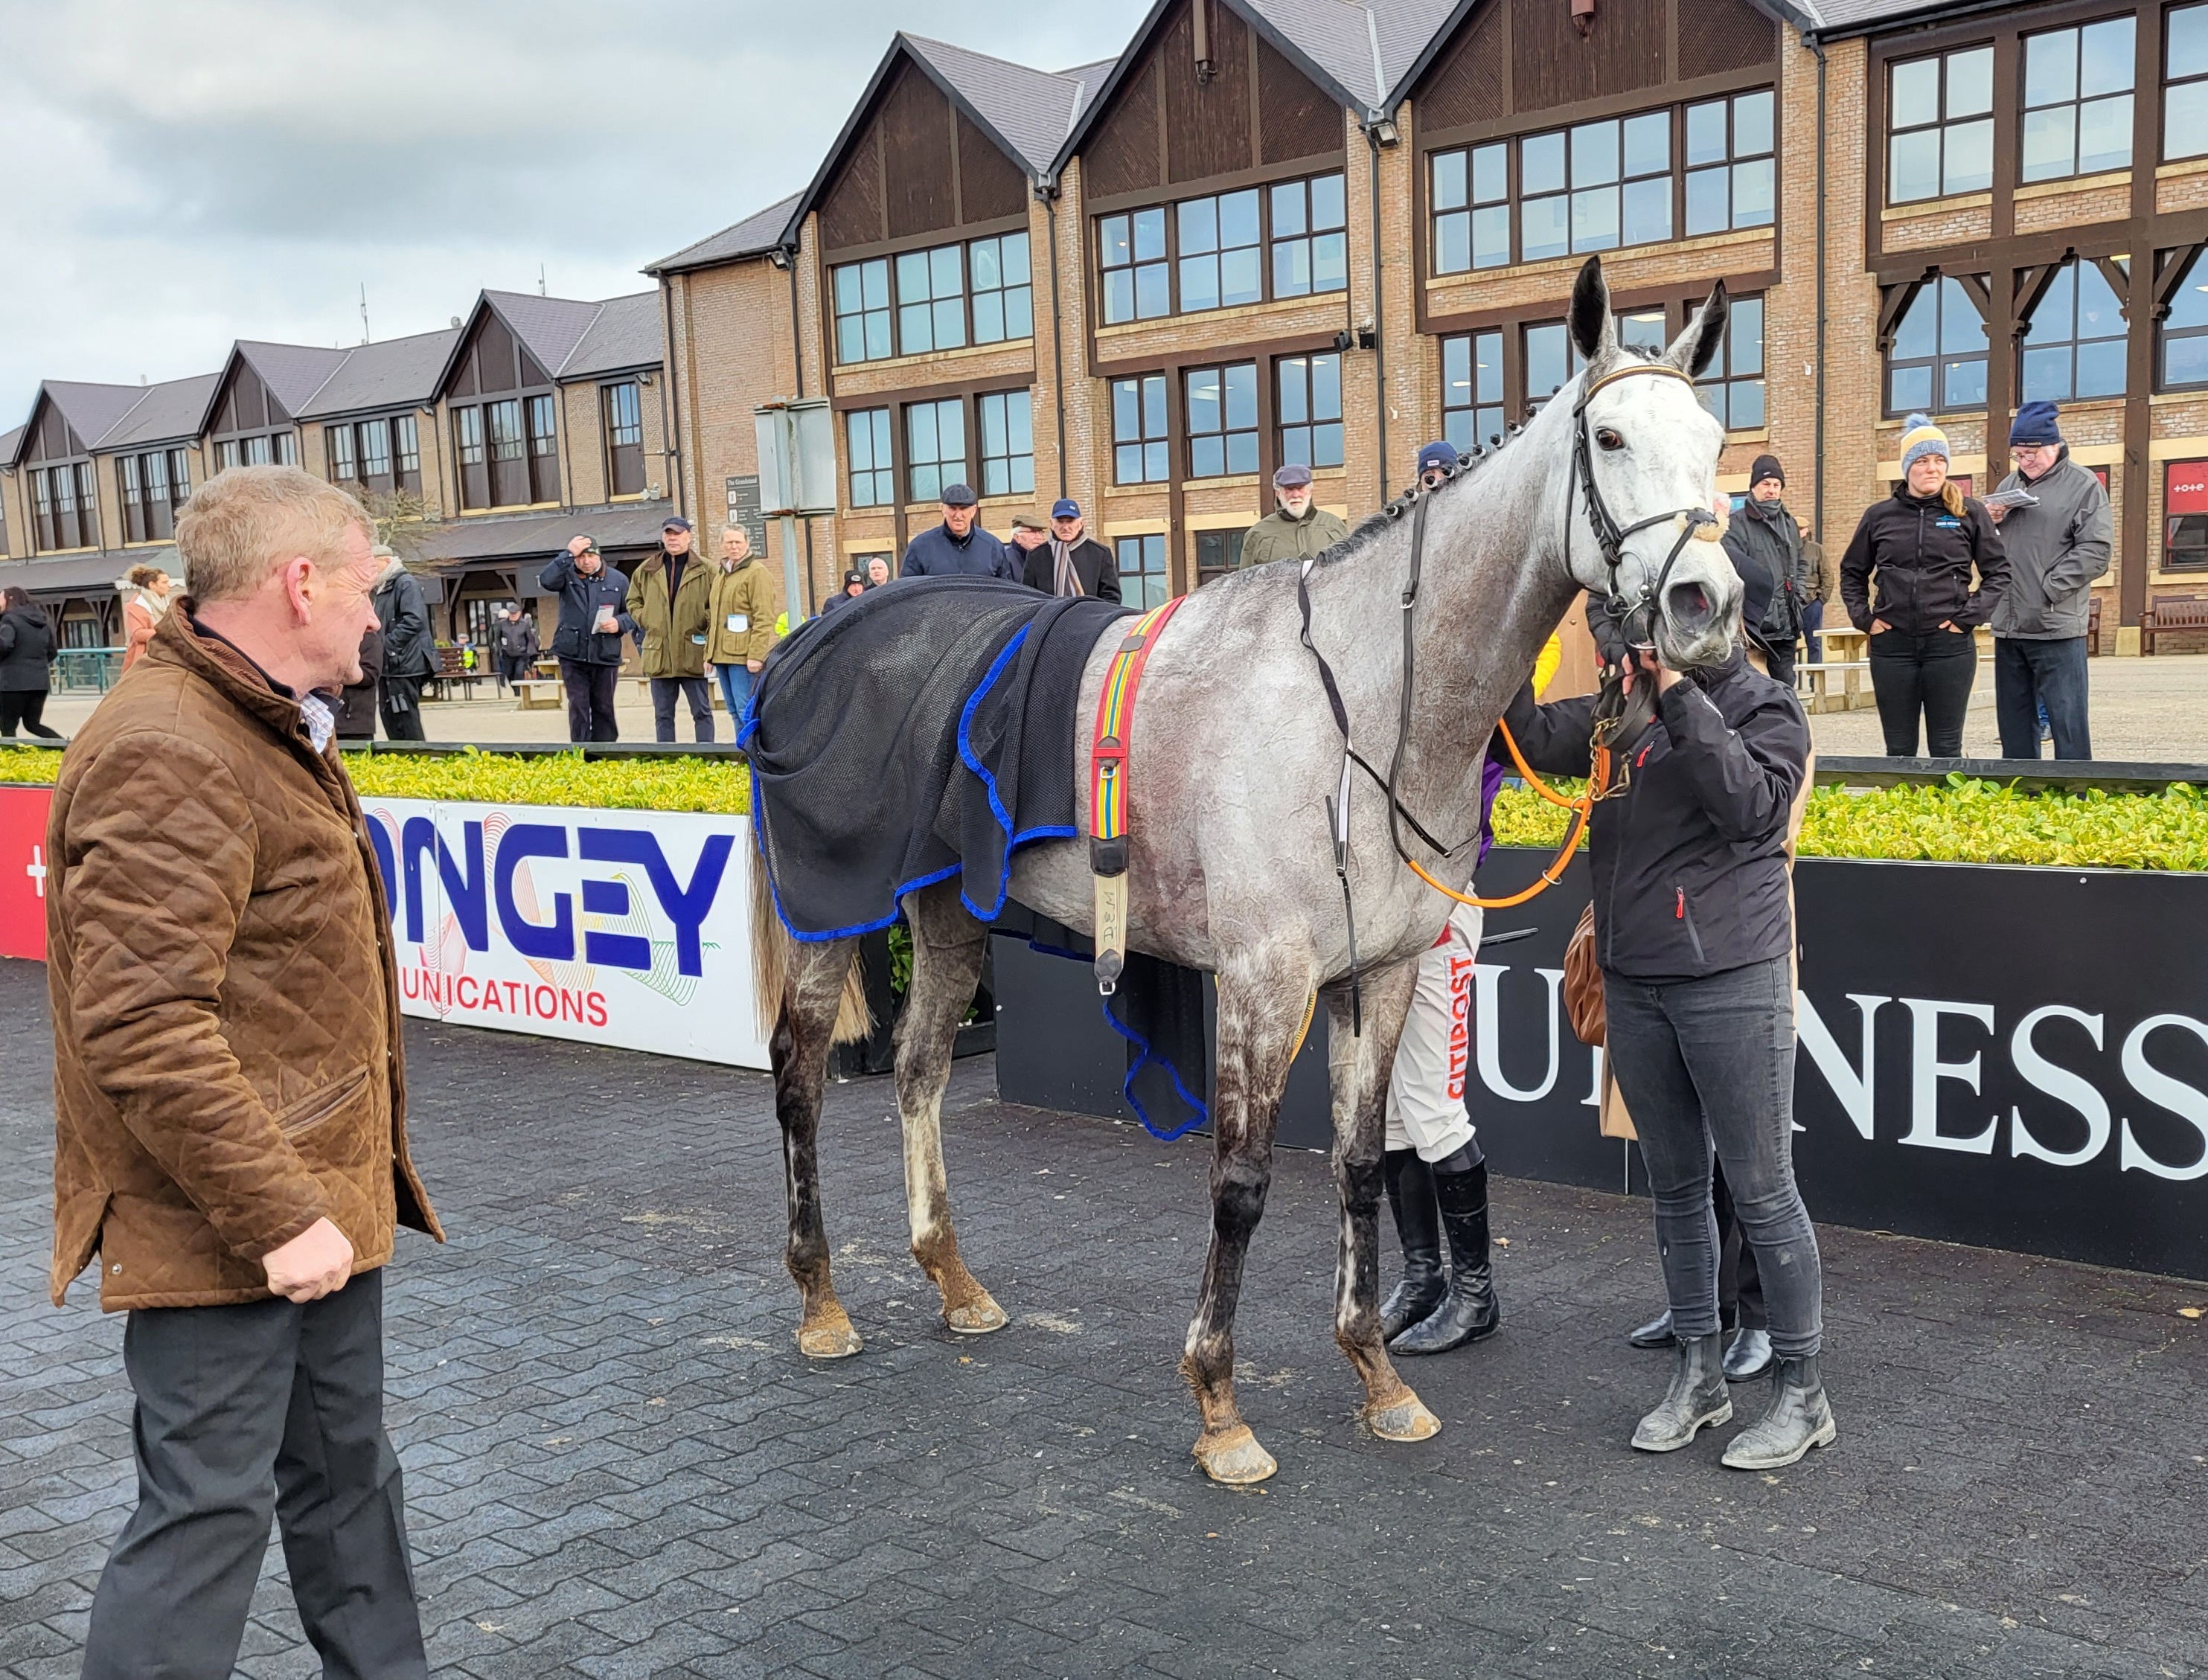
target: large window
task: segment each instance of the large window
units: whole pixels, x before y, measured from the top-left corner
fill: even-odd
[[[328,478],[332,483],[340,484],[357,483],[360,478],[354,429],[347,424],[332,424],[325,427],[325,452]]]
[[[1017,231],[836,267],[831,273],[837,363],[847,364],[1032,337],[1033,304],[1029,237]]]
[[[1992,183],[1993,137],[1992,95],[1993,48],[1985,45],[1894,63],[1889,72],[1887,201],[1898,204],[1989,189]]]
[[[1731,298],[1720,350],[1696,382],[1697,396],[1729,431],[1752,430],[1764,427],[1767,421],[1764,375],[1764,299],[1759,296]],[[1660,351],[1663,345],[1663,327],[1660,316],[1655,324],[1653,348]]]
[[[1033,315],[1028,234],[1021,232],[973,242],[969,247],[974,343],[983,344],[1029,338],[1033,334]]]
[[[964,267],[962,248],[953,245],[898,255],[895,263],[899,353],[908,355],[960,347],[968,343],[964,305]]]
[[[1528,261],[1669,239],[1671,233],[1671,126],[1668,111],[1525,137],[1520,142],[1521,259]]]
[[[324,447],[328,477],[332,482],[349,485],[363,493],[419,492],[421,489],[417,428],[415,417],[411,415],[352,423],[329,423],[324,428]]]
[[[2029,36],[2023,40],[2024,111],[2022,123],[2021,178],[2027,183],[2127,168],[2131,161],[2135,19],[2128,15]]]
[[[838,363],[855,363],[893,356],[889,286],[889,265],[886,258],[838,267],[832,273]]]
[[[601,389],[602,421],[606,441],[608,495],[615,497],[641,495],[645,486],[639,387],[633,380],[603,386]]]
[[[1345,178],[1338,173],[1180,201],[1174,205],[1106,215],[1097,221],[1101,301],[1106,325],[1347,289]]]
[[[1114,541],[1115,561],[1119,578],[1124,605],[1143,609],[1161,605],[1170,597],[1170,583],[1167,562],[1167,538],[1161,534],[1119,537]]]
[[[1115,482],[1120,484],[1164,482],[1171,477],[1166,383],[1163,375],[1152,375],[1114,381],[1112,387]]]
[[[175,517],[189,495],[189,458],[185,450],[179,448],[122,457],[117,461],[126,543],[166,541],[173,535]]]
[[[556,399],[551,394],[530,397],[527,401],[531,463],[531,501],[541,502],[558,500],[560,491],[557,448]]]
[[[1193,532],[1198,586],[1239,568],[1247,527],[1239,524],[1232,527],[1203,529]]]
[[[484,507],[490,504],[489,474],[483,424],[483,408],[477,405],[453,409],[454,454],[459,471],[460,503],[463,508]]]
[[[2166,569],[2208,569],[2208,460],[2193,459],[2166,463],[2163,506],[2165,538],[2162,565]]]
[[[982,477],[980,494],[991,496],[1031,494],[1035,489],[1030,391],[1023,389],[985,394],[976,399]]]
[[[1347,286],[1346,198],[1343,176],[1334,175],[1275,185],[1270,189],[1272,293],[1276,298],[1344,290]]]
[[[1689,237],[1736,228],[1771,225],[1775,218],[1775,96],[1767,90],[1687,106],[1685,115],[1684,233]]]
[[[952,399],[906,406],[906,453],[909,502],[938,501],[944,489],[966,479],[964,407],[961,399]]]
[[[1522,329],[1522,401],[1525,412],[1534,413],[1583,367],[1584,362],[1563,321],[1530,324]]]
[[[1276,364],[1276,400],[1278,458],[1281,464],[1297,464],[1314,467],[1337,467],[1344,465],[1341,357],[1337,351],[1281,358]]]
[[[1938,412],[1983,408],[1986,400],[1987,341],[1983,315],[1960,280],[1949,275],[1923,284],[1895,325],[1887,361],[1887,413],[1899,417],[1913,411]]]
[[[399,417],[391,423],[397,488],[418,494],[422,488],[420,456],[417,418],[411,414]]]
[[[1189,457],[1188,477],[1200,478],[1255,473],[1258,469],[1257,366],[1253,362],[1189,370],[1185,373],[1185,413]]]
[[[525,452],[522,426],[522,403],[517,398],[485,405],[485,428],[489,445],[492,501],[495,507],[525,505],[532,500],[528,489],[528,462]]]
[[[845,423],[850,505],[858,507],[892,505],[895,500],[895,482],[891,449],[891,413],[887,407],[847,412]]]
[[[51,552],[97,546],[99,539],[92,465],[86,462],[29,470],[35,540],[40,551]]]
[[[561,494],[557,450],[556,398],[541,393],[457,407],[452,410],[462,508],[471,510],[556,502]]]
[[[2163,390],[2208,387],[2208,255],[2195,255],[2187,273],[2170,297],[2169,314],[2157,326],[2157,386]]]
[[[2194,4],[2172,9],[2167,15],[2163,125],[2164,158],[2175,159],[2208,154],[2208,4]]]
[[[1431,197],[1433,208],[1432,261],[1435,273],[1443,274],[1507,265],[1512,261],[1507,143],[1497,143],[1437,153],[1431,159]]]
[[[1442,340],[1442,386],[1443,437],[1464,453],[1499,438],[1505,430],[1503,350],[1503,333],[1497,329]]]
[[[2022,342],[2019,399],[2065,401],[2122,395],[2127,385],[2127,331],[2118,296],[2098,265],[2081,259],[2064,266],[2053,278],[2034,311]]]

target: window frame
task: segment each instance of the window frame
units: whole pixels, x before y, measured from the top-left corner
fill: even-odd
[[[1299,464],[1317,471],[1342,468],[1346,464],[1346,426],[1342,351],[1329,349],[1289,353],[1272,358],[1274,459],[1275,466]],[[1333,413],[1319,413],[1321,363],[1332,363]],[[1296,417],[1289,399],[1291,371],[1296,371],[1301,417]],[[1296,434],[1308,434],[1301,453],[1295,453],[1290,439]],[[1324,459],[1324,435],[1331,430],[1332,459]]]
[[[1730,309],[1722,341],[1711,363],[1694,381],[1697,399],[1723,425],[1729,435],[1768,430],[1768,309],[1766,293],[1743,293],[1729,300]],[[1750,370],[1737,369],[1734,335],[1745,305],[1755,305],[1756,326],[1755,366]],[[1735,389],[1752,386],[1756,388],[1756,417],[1752,423],[1740,423],[1735,418]],[[1724,392],[1725,407],[1722,413],[1712,405],[1704,393],[1714,389]]]
[[[1510,331],[1502,324],[1439,335],[1437,352],[1443,440],[1455,445],[1461,453],[1470,453],[1473,447],[1491,447],[1490,439],[1503,435],[1509,424],[1508,363],[1505,351]],[[1492,401],[1482,401],[1480,393],[1481,340],[1492,339],[1496,391]],[[1473,400],[1461,405],[1450,402],[1452,354],[1460,346],[1464,358],[1465,385]],[[1469,434],[1461,439],[1452,429],[1455,416],[1468,416]],[[1482,415],[1492,415],[1491,421],[1483,421]]]
[[[2073,255],[2048,282],[2027,320],[2020,320],[2013,344],[2014,360],[2011,372],[2013,393],[2017,403],[2042,399],[2064,404],[2121,399],[2128,385],[2129,327],[2124,317],[2125,290],[2112,287],[2093,258]],[[2120,374],[2117,390],[2080,394],[2079,391],[2079,352],[2083,346],[2115,345]],[[2082,335],[2079,333],[2083,302],[2079,296],[2082,277],[2091,273],[2110,294],[2116,306],[2115,332]],[[2062,392],[2051,395],[2031,388],[2028,375],[2035,351],[2043,354],[2061,347],[2068,352],[2068,377]],[[2069,317],[2064,336],[2034,339],[2056,287],[2061,285],[2066,273]]]
[[[1114,485],[1172,483],[1173,477],[1173,426],[1169,375],[1163,371],[1121,375],[1107,381],[1111,413]],[[1121,433],[1120,391],[1132,386],[1137,429],[1131,435]],[[1123,476],[1124,450],[1134,448],[1142,468],[1140,477]],[[1151,402],[1153,381],[1155,387],[1156,404]],[[1159,468],[1154,474],[1150,469],[1154,458]],[[1150,429],[1154,412],[1158,429]]]
[[[1253,358],[1181,366],[1179,394],[1183,405],[1184,482],[1204,482],[1260,474],[1263,465],[1262,446],[1264,417],[1258,378],[1258,362]],[[1220,425],[1199,431],[1195,423],[1196,399],[1194,381],[1204,375],[1216,375]],[[1229,376],[1248,372],[1249,421],[1245,426],[1229,423],[1229,407],[1235,399]],[[1199,441],[1218,440],[1220,466],[1217,471],[1199,471],[1197,463]],[[1235,443],[1247,438],[1249,465],[1237,466]]]
[[[1998,113],[2001,102],[1999,84],[2002,57],[1995,40],[1983,38],[1917,53],[1881,59],[1883,132],[1879,137],[1881,151],[1882,204],[1888,207],[1934,204],[1947,199],[1990,190],[2000,178]],[[1896,138],[1935,132],[1939,137],[1937,190],[1905,199],[1896,196],[1894,159]],[[1896,127],[1893,85],[1900,71],[1933,60],[1939,65],[1935,99],[1937,114],[1932,121]],[[1983,185],[1949,187],[1947,166],[1949,129],[1983,123],[1987,128],[1987,180]],[[1951,117],[1947,109],[1951,61],[1981,51],[1988,55],[1989,99],[1985,110]]]
[[[1964,277],[1941,271],[1917,285],[1915,295],[1895,314],[1881,351],[1881,413],[1885,419],[1897,419],[1918,411],[1932,416],[1985,412],[1989,404],[1983,395],[1977,403],[1947,404],[1946,364],[1982,362],[1989,378],[1992,344],[1985,319],[1971,297]],[[1935,310],[1933,324],[1933,349],[1930,355],[1898,358],[1893,354],[1904,323],[1909,320],[1929,291],[1935,295]],[[1959,297],[1979,324],[1983,346],[1974,351],[1950,352],[1945,346],[1947,299]],[[1893,378],[1897,369],[1921,367],[1929,369],[1933,382],[1929,403],[1894,402]],[[1983,285],[1987,276],[1970,275]]]
[[[1163,531],[1114,534],[1111,540],[1125,605],[1142,610],[1162,604],[1173,593],[1173,555],[1168,534]],[[1129,545],[1133,544],[1137,563],[1131,567],[1127,564]],[[1154,570],[1146,562],[1154,554],[1161,564]]]
[[[973,487],[982,498],[1032,495],[1035,491],[1032,388],[1026,385],[975,393],[971,429],[974,443],[974,459],[980,469],[981,483]],[[1002,454],[991,454],[991,404],[996,404],[1002,416],[1006,449]],[[1024,411],[1021,423],[1024,429],[1026,446],[1024,452],[1012,446],[1017,441],[1011,421],[1015,399]],[[1005,488],[993,488],[991,477],[993,465],[1004,463]],[[1024,474],[1019,466],[1024,461]]]
[[[1222,310],[1287,301],[1320,299],[1346,295],[1349,289],[1347,255],[1347,165],[1231,185],[1212,192],[1100,208],[1087,217],[1091,253],[1089,267],[1095,287],[1095,319],[1098,327],[1114,327],[1137,322],[1215,315]],[[1342,183],[1344,263],[1341,285],[1283,294],[1275,285],[1275,247],[1313,240],[1308,213],[1313,183],[1338,177]],[[1181,241],[1184,208],[1254,193],[1257,220],[1255,243],[1216,244],[1203,251],[1184,251]],[[1239,303],[1215,303],[1191,308],[1183,302],[1183,263],[1212,258],[1216,270],[1227,250],[1255,252],[1258,295]],[[1305,191],[1305,232],[1275,234],[1275,192],[1300,185]],[[1137,219],[1153,214],[1162,219],[1162,251],[1156,258],[1138,255]],[[1143,313],[1142,273],[1162,268],[1166,290],[1163,310]],[[1113,314],[1112,275],[1128,273],[1132,315]],[[1127,261],[1110,262],[1107,229],[1114,223],[1125,222]]]
[[[2171,94],[2180,89],[2195,91],[2208,101],[2208,54],[2204,54],[2200,69],[2174,78],[2169,73],[2171,38],[2175,23],[2181,15],[2198,15],[2200,28],[2208,33],[2208,4],[2169,5],[2161,10],[2157,26],[2160,31],[2156,62],[2161,72],[2161,81],[2156,91],[2157,100],[2158,151],[2160,162],[2175,162],[2208,156],[2208,133],[2202,133],[2201,143],[2192,150],[2178,153],[2170,150],[2170,135],[2178,125],[2170,122]]]
[[[2201,378],[2175,381],[2169,377],[2169,347],[2173,339],[2187,343],[2208,339],[2208,309],[2204,309],[2201,323],[2171,327],[2169,318],[2175,314],[2175,294],[2189,287],[2208,292],[2208,246],[2195,254],[2184,272],[2172,284],[2168,296],[2174,301],[2170,311],[2154,321],[2151,389],[2156,393],[2179,393],[2208,390],[2208,356],[2204,356]]]
[[[2019,32],[2015,55],[2016,183],[2026,186],[2131,169],[2136,105],[2137,13],[2135,9],[2040,29]],[[2121,88],[2089,94],[2080,87],[2085,31],[2118,22],[2130,26],[2126,56],[2126,80]],[[2121,161],[2088,170],[2081,161],[2082,119],[2085,107],[2121,99],[2124,103],[2124,156]],[[2031,103],[2031,59],[2034,44],[2064,35],[2073,36],[2072,85],[2067,97]],[[2041,174],[2031,174],[2026,150],[2031,142],[2031,123],[2034,113],[2067,109],[2070,113],[2070,168]]]
[[[905,505],[916,506],[939,501],[941,491],[955,483],[970,483],[971,441],[966,399],[963,396],[911,400],[902,404],[901,423],[903,447],[899,461]],[[934,411],[937,431],[937,453],[923,464],[915,448],[912,428],[915,416],[923,410]],[[960,431],[957,471],[946,474],[943,470],[951,459],[941,453],[941,420],[945,410],[957,415]],[[932,492],[921,492],[917,474],[927,469],[935,471],[938,477]]]
[[[601,423],[603,429],[607,493],[609,501],[642,496],[648,486],[649,476],[645,464],[643,414],[639,381],[634,377],[603,382],[599,387]]]
[[[895,438],[896,424],[891,405],[883,405],[843,411],[843,443],[845,453],[845,489],[849,506],[854,508],[893,507],[898,505],[897,486],[899,472]],[[861,469],[852,429],[863,422],[867,434],[867,465]],[[862,475],[867,480],[867,499],[861,499],[856,484]]]
[[[2204,489],[2208,489],[2208,457],[2165,460],[2162,487],[2162,526],[2159,551],[2155,559],[2155,570],[2193,573],[2208,570],[2208,508],[2172,513],[2169,503],[2178,492],[2177,477],[2181,471],[2188,471],[2199,479]],[[2185,521],[2198,521],[2185,535],[2199,537],[2199,541],[2182,545],[2187,549],[2199,549],[2200,558],[2175,562],[2170,556],[2178,545],[2179,525]]]

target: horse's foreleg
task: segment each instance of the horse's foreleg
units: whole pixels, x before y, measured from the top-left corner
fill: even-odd
[[[812,1358],[833,1359],[855,1354],[862,1344],[834,1291],[820,1204],[816,1144],[827,1060],[853,941],[795,946],[789,958],[782,1005],[769,1047],[784,1147],[789,1226],[786,1264],[802,1296],[802,1317],[797,1338],[801,1351]]]
[[[1333,1166],[1341,1203],[1341,1230],[1336,1283],[1335,1338],[1366,1389],[1364,1417],[1377,1437],[1396,1441],[1420,1441],[1439,1432],[1439,1422],[1395,1372],[1382,1337],[1377,1307],[1377,1211],[1382,1192],[1386,1098],[1395,1053],[1415,980],[1416,963],[1406,963],[1361,977],[1363,1033],[1353,1037],[1351,1003],[1346,986],[1329,990],[1330,1087],[1335,1131]]]
[[[1263,976],[1219,975],[1214,1152],[1210,1175],[1213,1220],[1200,1299],[1189,1331],[1181,1369],[1199,1404],[1203,1430],[1193,1450],[1203,1468],[1215,1480],[1233,1484],[1254,1483],[1271,1476],[1278,1466],[1240,1417],[1233,1388],[1233,1325],[1249,1242],[1263,1215],[1271,1173],[1271,1153],[1278,1108],[1304,1025],[1311,993],[1308,964],[1277,964]]]
[[[953,881],[921,890],[905,901],[914,946],[913,973],[896,1035],[895,1080],[902,1126],[912,1255],[939,1289],[946,1325],[960,1334],[983,1334],[1004,1327],[1007,1316],[967,1268],[961,1257],[949,1205],[939,1119],[957,1029],[973,1000],[986,950],[988,928],[965,911]]]

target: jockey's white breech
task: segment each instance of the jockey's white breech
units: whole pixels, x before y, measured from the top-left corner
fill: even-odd
[[[1475,1133],[1465,1102],[1471,1048],[1469,1018],[1473,975],[1484,915],[1478,907],[1456,905],[1437,943],[1419,959],[1415,989],[1394,1065],[1387,1099],[1386,1146],[1389,1149],[1414,1149],[1428,1162],[1443,1160],[1470,1141]]]

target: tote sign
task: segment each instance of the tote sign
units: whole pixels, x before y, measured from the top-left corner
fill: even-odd
[[[745,817],[381,800],[365,802],[369,831],[385,884],[399,955],[402,1011],[411,1016],[760,1069],[770,1065],[755,1021],[750,975],[749,874],[755,856]]]

